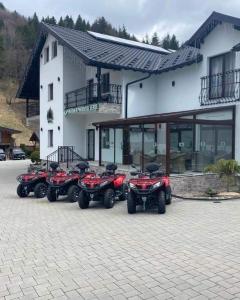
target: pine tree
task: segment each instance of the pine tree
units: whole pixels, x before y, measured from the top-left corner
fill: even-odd
[[[58,24],[60,26],[64,26],[64,22],[62,17],[60,17]]]
[[[4,7],[3,3],[0,2],[0,9],[2,10],[6,10],[5,5]]]
[[[170,42],[170,46],[169,49],[178,50],[179,48],[179,42],[174,34],[173,34]]]
[[[74,22],[72,18],[73,17],[69,17],[68,14],[64,19],[64,25],[65,27],[73,29],[74,27]]]
[[[155,32],[152,37],[151,44],[151,45],[158,46],[160,45],[158,34]]]

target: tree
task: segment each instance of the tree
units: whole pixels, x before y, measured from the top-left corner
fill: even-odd
[[[169,49],[178,50],[179,48],[179,42],[174,34],[173,34],[170,42],[170,46]]]
[[[60,17],[58,24],[60,26],[64,26],[64,22],[62,17]]]
[[[6,10],[5,5],[4,7],[3,3],[0,2],[0,9],[2,10]]]
[[[162,40],[160,44],[162,48],[167,49],[171,49],[175,50],[179,49],[179,42],[174,34],[173,33],[172,38],[168,33]]]
[[[158,34],[155,32],[152,37],[151,44],[151,45],[158,46],[159,46],[160,43],[159,40]]]
[[[56,25],[57,21],[56,23],[56,20],[54,16],[51,17],[47,16],[47,17],[42,19],[42,22],[44,22],[48,24]]]
[[[73,29],[74,27],[74,22],[72,18],[73,17],[69,17],[68,14],[64,19],[63,23],[64,21],[64,26],[68,28]]]
[[[149,37],[147,33],[145,36],[145,38],[143,38],[142,42],[146,44],[149,44]]]

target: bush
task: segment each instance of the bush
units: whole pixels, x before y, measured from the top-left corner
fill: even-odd
[[[31,156],[32,151],[30,149],[29,150],[25,144],[20,144],[20,147],[25,153],[28,158]]]
[[[39,150],[36,150],[32,152],[30,158],[33,163],[39,163],[41,161],[40,158],[40,154]]]
[[[216,173],[218,174],[220,178],[223,178],[226,182],[227,186],[227,190],[229,193],[231,183],[234,181],[234,176],[238,173],[240,172],[240,167],[237,161],[233,160],[229,160],[221,159],[214,164],[207,166],[204,171],[207,172],[211,172]]]

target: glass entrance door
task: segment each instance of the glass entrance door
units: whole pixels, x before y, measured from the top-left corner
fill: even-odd
[[[87,143],[88,147],[87,151],[88,155],[88,160],[94,160],[95,158],[95,130],[93,129],[88,129],[87,136]]]

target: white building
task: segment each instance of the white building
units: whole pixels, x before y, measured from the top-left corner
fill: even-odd
[[[82,32],[47,24],[42,24],[42,29],[34,49],[18,92],[17,97],[27,99],[28,115],[31,108],[29,103],[40,103],[40,148],[41,158],[45,159],[60,146],[73,146],[76,153],[85,158],[101,163],[107,161],[115,162],[123,165],[138,164],[143,167],[147,162],[156,161],[163,164],[169,172],[201,171],[207,164],[212,163],[221,158],[234,158],[240,161],[240,75],[240,19],[214,12],[210,16],[184,45],[181,49],[173,53],[161,48],[89,32]]]

